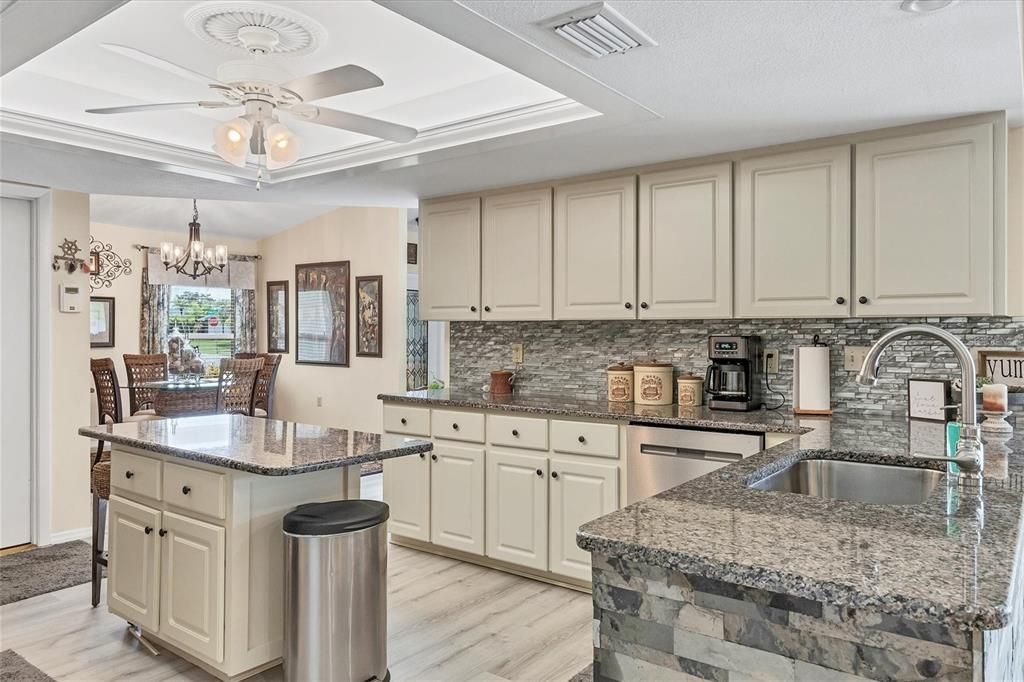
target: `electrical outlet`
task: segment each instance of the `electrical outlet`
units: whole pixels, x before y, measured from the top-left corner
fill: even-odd
[[[318,407],[322,407],[322,396],[317,396],[316,401],[316,406]]]
[[[516,364],[520,364],[524,362],[524,343],[512,343],[512,363]]]
[[[843,351],[844,365],[844,370],[849,371],[859,371],[869,350],[869,347],[861,346],[846,346]]]
[[[774,349],[766,349],[764,352],[764,366],[766,374],[777,374],[779,371],[779,352]]]

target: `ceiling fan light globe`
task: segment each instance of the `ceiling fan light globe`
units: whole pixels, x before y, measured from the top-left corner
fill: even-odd
[[[248,150],[248,142],[252,134],[252,124],[245,118],[239,117],[215,127],[214,136],[214,151],[227,162],[239,167],[245,167]]]
[[[264,134],[266,157],[266,167],[270,170],[286,167],[294,163],[298,158],[301,151],[301,139],[284,125],[278,122],[266,127]]]

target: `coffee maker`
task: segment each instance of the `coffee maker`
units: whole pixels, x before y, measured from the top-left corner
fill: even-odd
[[[713,409],[745,411],[761,409],[761,383],[762,361],[761,338],[757,336],[722,336],[710,336],[708,340],[708,356],[711,363],[707,369],[705,381],[705,389],[708,395],[708,406]]]

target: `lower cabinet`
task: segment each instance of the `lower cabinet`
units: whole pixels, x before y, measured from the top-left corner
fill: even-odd
[[[109,550],[108,579],[108,604],[111,611],[146,630],[154,631],[159,627],[161,538],[158,533],[161,517],[161,511],[112,495],[108,505]]]
[[[430,541],[434,544],[475,554],[483,555],[485,551],[484,536],[484,448],[453,444],[443,441],[435,441],[430,457]]]
[[[430,484],[431,459],[424,453],[417,456],[402,457],[384,460],[383,465],[383,498],[390,508],[389,529],[394,534],[426,542],[430,542],[430,509],[431,505]]]
[[[576,533],[579,527],[588,522],[618,509],[619,496],[618,467],[613,465],[580,462],[572,460],[552,458],[550,462],[549,523],[549,568],[551,572],[583,580],[591,580],[590,553],[578,548],[576,541]]]
[[[548,530],[547,526],[548,508],[548,457],[508,450],[489,449],[486,454],[486,536],[487,556],[540,570],[548,570]]]

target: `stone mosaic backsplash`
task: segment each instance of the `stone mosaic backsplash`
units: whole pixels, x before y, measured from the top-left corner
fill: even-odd
[[[676,375],[690,371],[702,375],[707,365],[707,336],[719,334],[761,335],[764,348],[780,351],[780,372],[767,378],[772,388],[782,393],[788,406],[792,397],[793,346],[811,344],[815,334],[831,347],[831,386],[833,410],[898,415],[906,413],[906,380],[911,377],[959,378],[955,357],[942,345],[918,338],[897,342],[884,354],[877,387],[869,388],[855,383],[855,372],[842,369],[844,346],[868,346],[889,329],[920,322],[940,327],[960,337],[971,348],[1024,350],[1024,317],[938,318],[907,318],[606,321],[497,322],[453,322],[450,326],[450,372],[454,388],[467,389],[486,384],[491,370],[511,367],[511,343],[523,342],[525,361],[515,389],[522,395],[568,396],[601,400],[606,397],[606,367],[614,362],[652,357],[673,363]],[[766,403],[773,407],[782,399],[762,386]]]

